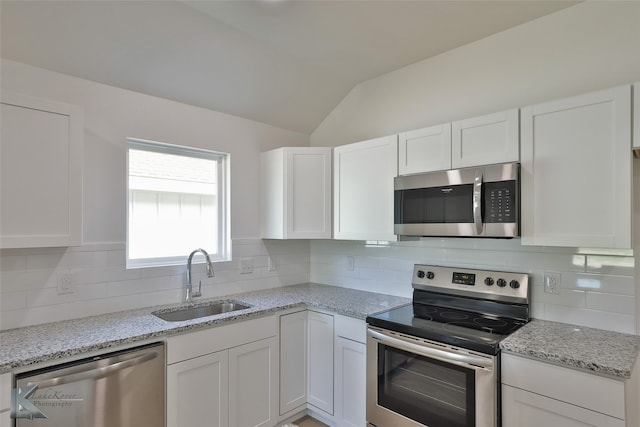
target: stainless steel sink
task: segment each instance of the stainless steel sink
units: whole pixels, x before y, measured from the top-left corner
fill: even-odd
[[[222,301],[198,306],[192,306],[177,310],[172,310],[170,309],[153,312],[152,314],[161,319],[172,322],[190,320],[203,317],[243,310],[251,307],[249,305],[235,301]]]

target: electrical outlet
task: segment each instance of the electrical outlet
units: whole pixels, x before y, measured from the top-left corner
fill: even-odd
[[[69,294],[74,292],[73,285],[74,285],[73,280],[73,275],[71,271],[67,271],[58,273],[57,280],[57,294],[61,295],[64,294]]]
[[[253,259],[251,258],[242,258],[239,260],[240,266],[240,274],[249,274],[253,273]]]
[[[544,275],[544,292],[551,294],[561,294],[561,273],[545,272]]]
[[[347,270],[350,271],[354,271],[355,267],[355,261],[354,256],[349,255],[348,257],[347,255]]]

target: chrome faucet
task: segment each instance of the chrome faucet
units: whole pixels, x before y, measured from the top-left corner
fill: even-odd
[[[201,297],[201,282],[200,280],[198,291],[194,292],[192,291],[191,274],[191,270],[192,258],[197,252],[201,252],[205,256],[205,260],[207,275],[209,277],[213,277],[214,275],[213,267],[208,253],[202,248],[198,248],[190,253],[187,262],[187,266],[185,292],[185,303],[191,303],[194,297]]]

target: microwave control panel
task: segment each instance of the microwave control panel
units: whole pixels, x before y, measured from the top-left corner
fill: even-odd
[[[499,182],[487,182],[483,184],[484,202],[483,206],[484,210],[483,218],[485,223],[515,223],[517,220],[516,181],[501,181]]]

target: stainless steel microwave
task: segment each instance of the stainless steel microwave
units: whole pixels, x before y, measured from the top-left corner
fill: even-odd
[[[511,238],[519,236],[520,174],[520,163],[507,163],[494,165],[426,173],[396,177],[394,181],[394,233],[399,236],[441,237],[446,236],[473,237]]]

